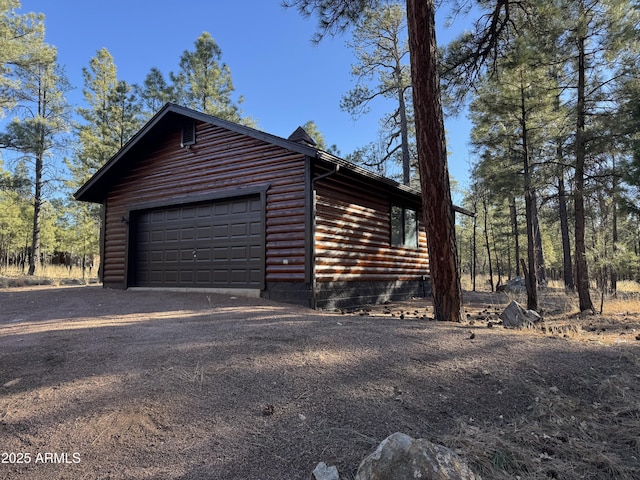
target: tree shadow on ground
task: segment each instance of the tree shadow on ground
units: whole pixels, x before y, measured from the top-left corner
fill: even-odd
[[[620,419],[626,419],[624,439],[640,437],[637,411],[620,412],[619,396],[624,394],[632,406],[640,397],[637,381],[622,390],[616,379],[640,378],[637,349],[585,344],[533,334],[517,334],[498,329],[476,329],[472,340],[468,326],[416,320],[335,315],[256,299],[248,300],[192,294],[72,289],[50,292],[53,298],[64,292],[64,302],[44,309],[23,324],[23,332],[0,316],[0,434],[6,449],[80,452],[82,463],[70,465],[16,465],[4,470],[5,478],[108,478],[113,479],[306,478],[319,461],[337,465],[342,473],[352,473],[360,460],[388,435],[396,431],[461,448],[477,468],[491,469],[493,479],[518,474],[537,479],[569,463],[577,473],[576,459],[566,453],[572,443],[595,433],[597,414],[621,428]],[[614,453],[631,468],[639,468],[638,444],[621,447],[614,437],[606,447],[598,437],[602,455],[582,462],[603,478],[613,465],[601,459]],[[478,441],[486,450],[480,454],[460,438],[517,437],[512,434],[527,418],[543,426],[531,431],[541,439],[515,451],[515,443]],[[52,299],[39,290],[13,299],[49,306]],[[108,312],[92,313],[92,303],[109,304]],[[507,460],[496,470],[500,450]],[[565,425],[556,421],[569,411]],[[2,303],[10,313],[19,307]],[[63,316],[71,304],[79,309]],[[566,426],[566,439],[559,433]]]

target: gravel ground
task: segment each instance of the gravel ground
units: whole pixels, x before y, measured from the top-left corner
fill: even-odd
[[[262,300],[210,294],[107,290],[97,286],[3,288],[0,297],[0,479],[308,479],[317,462],[337,465],[344,479],[351,479],[361,459],[389,434],[398,431],[454,447],[478,470],[496,467],[496,451],[476,452],[463,441],[480,432],[507,432],[551,397],[571,405],[576,426],[592,422],[594,403],[603,411],[612,398],[602,388],[610,379],[634,379],[623,395],[638,408],[627,417],[631,437],[640,438],[639,349],[631,334],[640,324],[632,314],[621,341],[602,342],[568,336],[561,328],[516,333],[498,326],[495,315],[506,303],[506,297],[467,294],[469,318],[465,324],[448,324],[430,321],[430,302],[423,299],[350,312],[322,312]],[[631,472],[640,473],[638,441],[621,453],[614,439],[607,440]],[[635,478],[613,473],[609,464],[592,466],[603,474],[581,478]],[[580,478],[550,475],[551,467],[521,478]],[[617,422],[612,402],[606,422]],[[537,444],[524,457],[555,454],[535,451]],[[508,474],[508,465],[497,465]]]

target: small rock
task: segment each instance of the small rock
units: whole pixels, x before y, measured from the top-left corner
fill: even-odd
[[[340,480],[338,471],[335,466],[327,466],[324,462],[320,462],[314,469],[313,474],[314,480]]]

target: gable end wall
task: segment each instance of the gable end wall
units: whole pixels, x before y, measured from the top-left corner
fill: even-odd
[[[266,282],[303,282],[305,278],[305,170],[304,155],[199,121],[196,126],[196,144],[189,149],[180,148],[181,128],[177,126],[155,144],[153,149],[143,154],[132,152],[129,161],[135,164],[110,191],[106,200],[103,276],[104,286],[126,288],[128,225],[121,221],[135,205],[152,204],[169,206],[178,199],[203,197],[208,192],[231,191],[245,187],[269,187],[266,193]]]

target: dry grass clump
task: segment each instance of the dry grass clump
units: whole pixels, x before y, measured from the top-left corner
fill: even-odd
[[[554,386],[539,392],[528,409],[512,421],[499,425],[478,426],[460,423],[457,431],[445,438],[443,443],[457,450],[483,478],[499,479],[549,479],[632,480],[640,477],[640,412],[638,379],[626,374],[620,374],[611,377],[592,387],[594,402],[589,402],[564,393]]]
[[[26,271],[17,266],[4,266],[0,268],[0,288],[45,285],[86,284],[97,282],[97,266],[90,271],[86,269],[83,276],[82,268],[76,267],[70,269],[62,265],[44,265],[38,272],[38,274],[33,276],[26,275]]]

